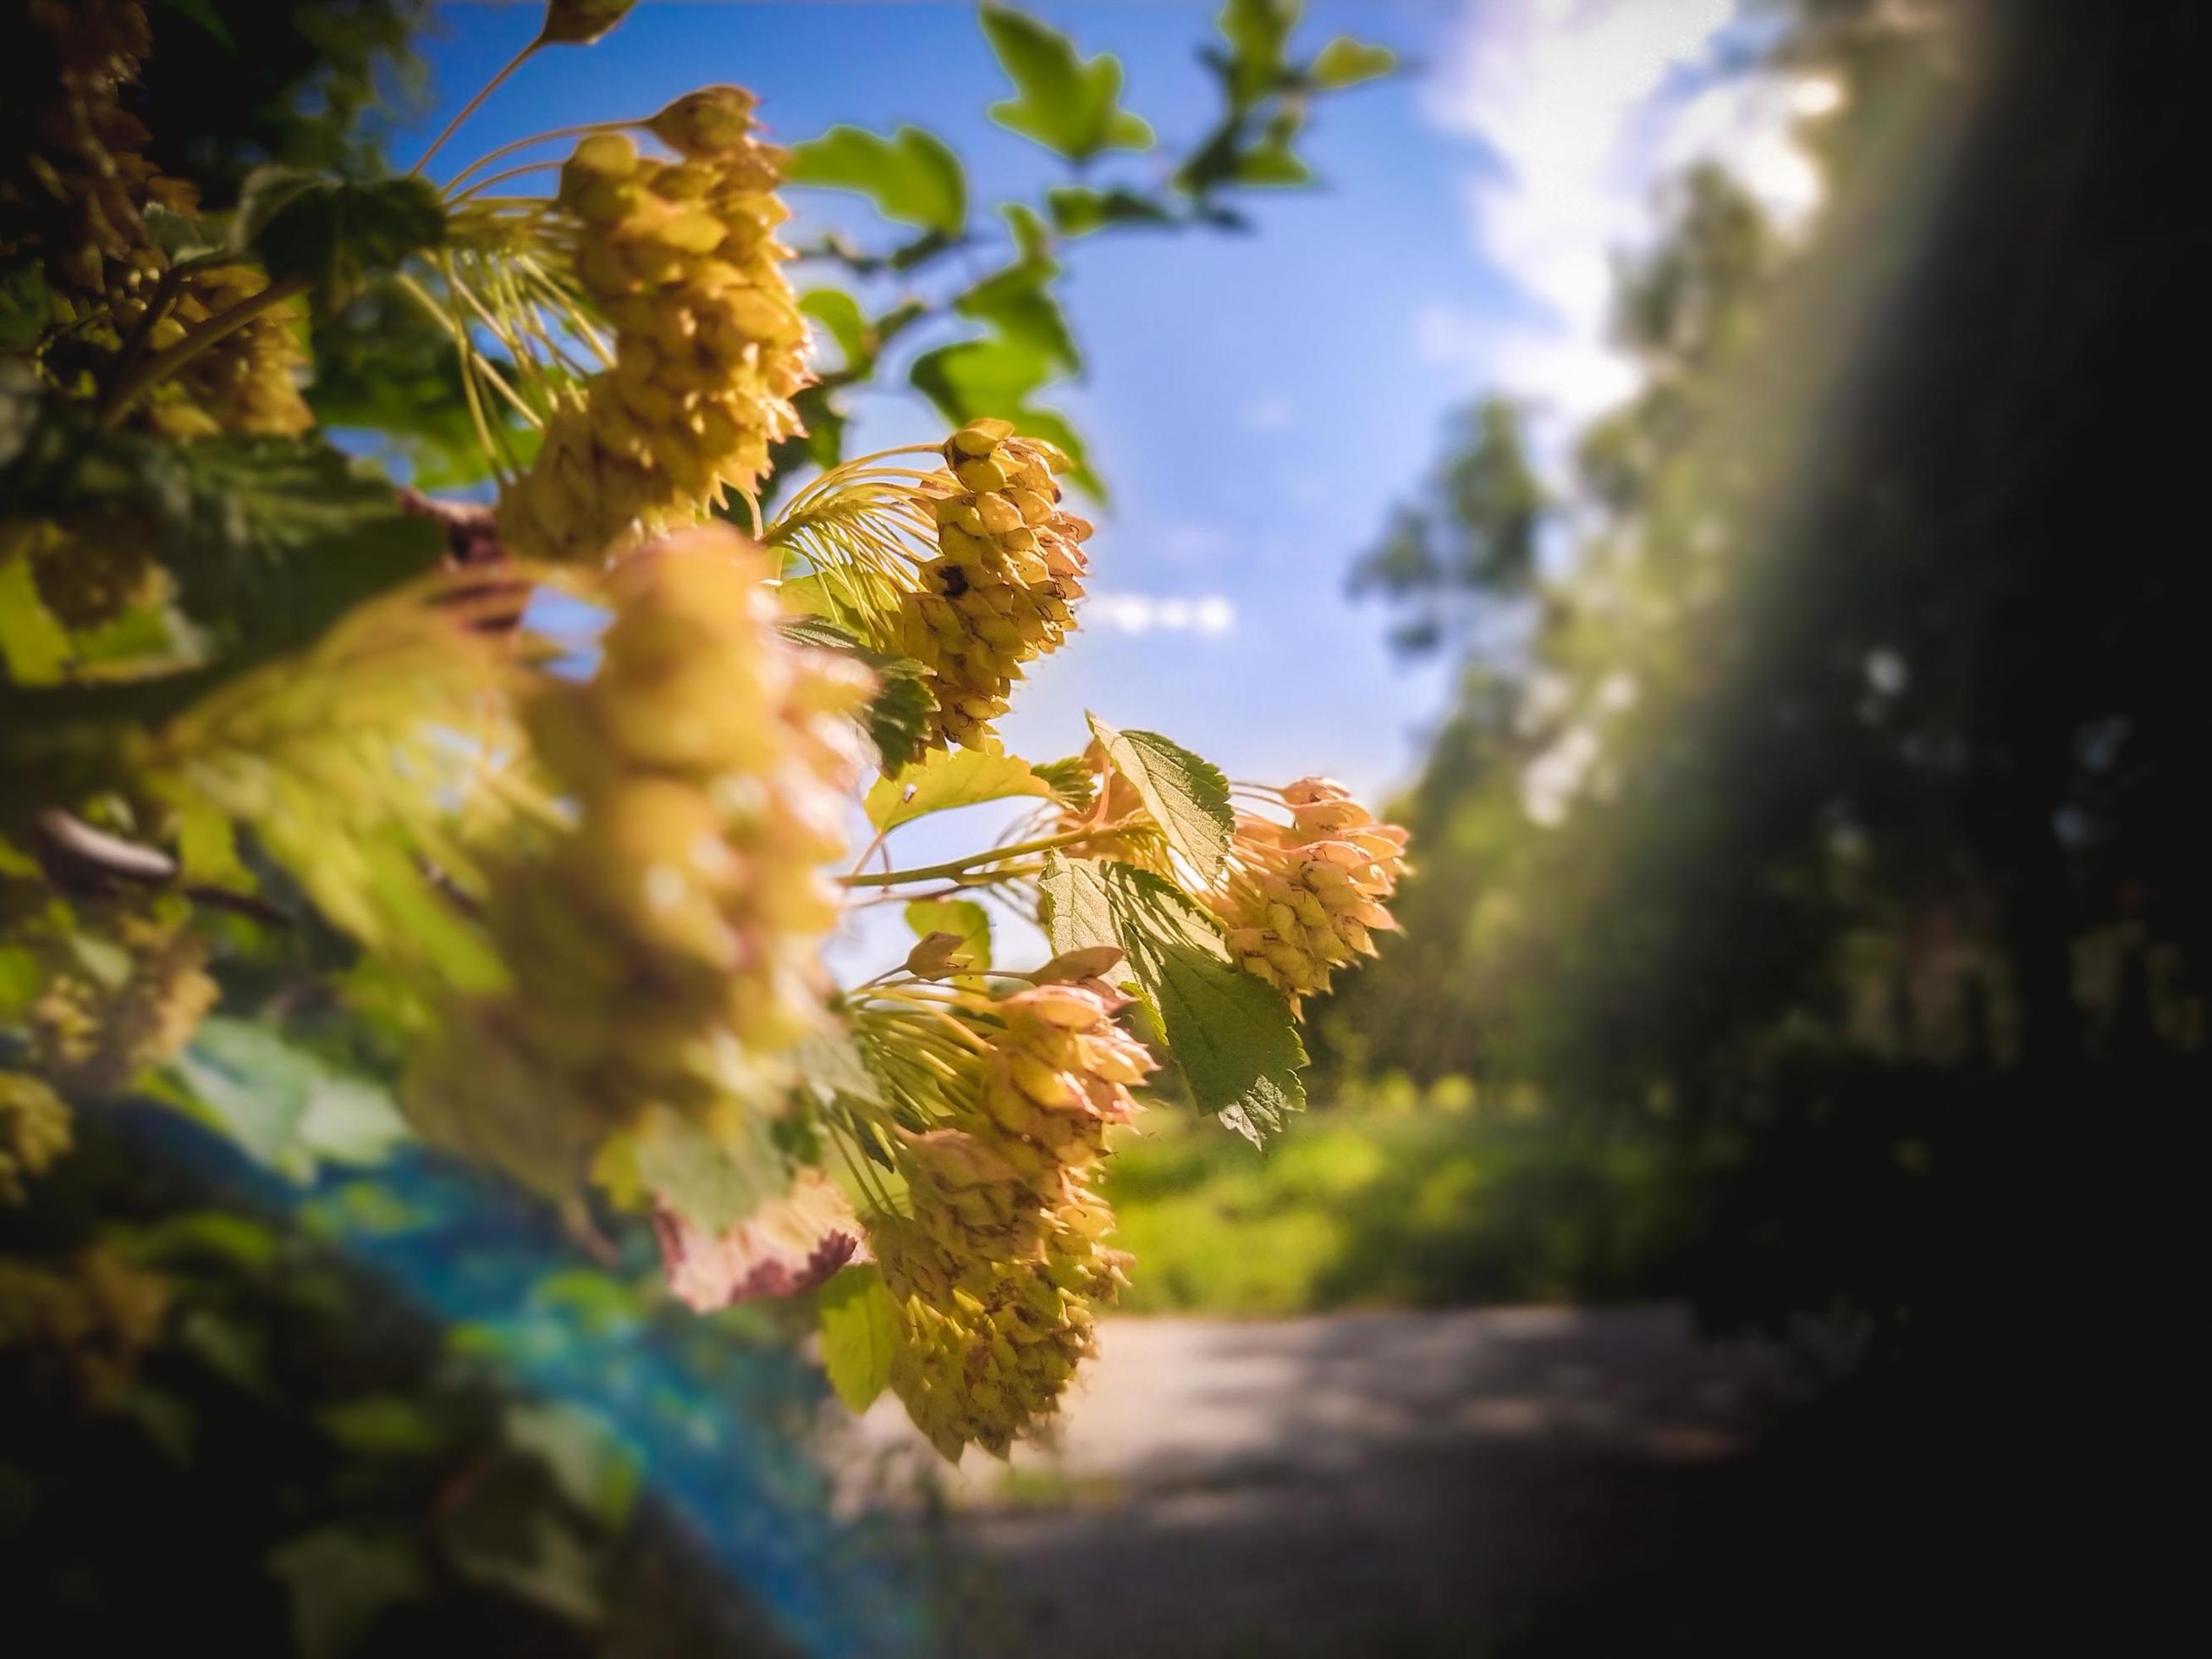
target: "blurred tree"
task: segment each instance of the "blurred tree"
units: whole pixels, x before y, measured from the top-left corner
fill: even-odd
[[[2178,1259],[2177,1137],[2212,1093],[2202,756],[2201,614],[2179,599],[2193,434],[2169,414],[2175,374],[2203,328],[2176,207],[2193,189],[2179,110],[2202,53],[2203,12],[2186,6],[1899,7],[1835,1],[1796,7],[1779,61],[1835,82],[1838,107],[1809,125],[1828,200],[1802,246],[1785,244],[1718,173],[1686,179],[1659,249],[1623,273],[1621,331],[1647,367],[1644,390],[1582,441],[1579,496],[1597,520],[1550,581],[1526,654],[1474,650],[1465,690],[1405,809],[1426,852],[1406,911],[1412,944],[1322,1017],[1343,1051],[1434,1074],[1462,1069],[1572,1119],[1674,1146],[1706,1194],[1707,1238],[1691,1285],[1713,1317],[1778,1325],[1840,1313],[1898,1378],[1895,1457],[1871,1465],[1917,1485],[1913,1538],[1991,1526],[2015,1547],[2100,1549],[2027,1495],[2020,1436],[2117,1394],[2105,1340],[2161,1346],[2158,1265]],[[2131,1367],[2130,1455],[2152,1455],[2166,1390]],[[2085,1441],[2039,1439],[2050,1480],[2092,1473]],[[2066,1352],[2033,1337],[2063,1314]]]

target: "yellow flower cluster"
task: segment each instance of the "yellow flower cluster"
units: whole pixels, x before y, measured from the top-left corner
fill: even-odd
[[[313,425],[313,416],[299,390],[298,374],[307,360],[299,337],[301,312],[294,300],[258,313],[173,374],[133,412],[136,422],[172,441],[187,441],[225,432],[257,435],[296,435]],[[247,265],[226,265],[191,270],[179,280],[173,299],[147,330],[145,349],[157,351],[180,341],[195,328],[262,294],[268,286],[266,276]],[[112,310],[123,337],[133,336],[148,311],[147,299],[137,294],[118,299]]]
[[[50,1086],[39,1079],[19,1073],[0,1072],[0,1205],[21,1203],[27,1195],[27,1181],[41,1174],[62,1157],[72,1145],[72,1123],[68,1108]]]
[[[948,472],[924,484],[937,527],[939,555],[921,567],[921,587],[902,599],[902,634],[904,651],[932,671],[938,704],[927,737],[932,746],[997,750],[989,723],[1003,714],[1023,664],[1055,650],[1075,623],[1073,610],[1089,565],[1079,544],[1091,533],[1088,522],[1059,509],[1060,490],[1053,476],[1068,467],[1067,457],[1043,441],[1018,437],[1005,421],[978,419],[954,433],[943,449]]]
[[[41,355],[46,369],[74,391],[90,373],[106,373],[128,343],[140,353],[157,352],[266,288],[266,277],[247,265],[210,267],[170,277],[170,258],[148,236],[142,213],[151,204],[188,216],[198,211],[198,192],[190,183],[161,174],[141,154],[149,135],[119,104],[118,87],[134,77],[152,42],[146,14],[139,0],[36,0],[19,10],[0,47],[10,119],[0,132],[0,254],[33,254],[42,260],[53,298],[72,327]],[[289,436],[313,424],[295,382],[307,357],[297,334],[301,311],[295,301],[262,311],[200,353],[132,410],[132,423],[177,441],[226,432]]]
[[[536,751],[577,815],[546,855],[495,874],[487,920],[514,989],[476,1004],[422,1057],[409,1098],[427,1133],[495,1159],[546,1191],[569,1192],[596,1142],[656,1106],[697,1118],[781,1085],[788,1047],[818,1026],[823,1005],[817,947],[838,915],[837,895],[819,868],[842,851],[841,808],[862,759],[854,717],[872,689],[868,672],[850,659],[784,640],[763,555],[726,526],[698,527],[625,560],[610,580],[616,615],[589,682],[547,681],[531,697],[525,714]],[[502,1116],[519,1097],[526,1113]]]
[[[204,970],[208,951],[201,939],[181,923],[125,913],[113,923],[112,936],[127,957],[128,966],[118,982],[102,982],[79,966],[65,965],[56,951],[48,983],[27,1010],[32,1066],[70,1094],[110,1095],[126,1087],[140,1073],[181,1052],[219,998],[220,988]]]
[[[57,622],[72,631],[96,628],[161,599],[168,587],[168,574],[149,555],[158,536],[158,527],[144,515],[129,513],[75,514],[64,520],[25,519],[0,522],[0,565],[18,557],[27,558],[40,602]]]
[[[105,1246],[94,1246],[61,1269],[0,1258],[0,1358],[15,1351],[31,1364],[33,1386],[59,1382],[94,1410],[112,1407],[122,1399],[136,1376],[141,1355],[158,1340],[171,1304],[168,1280],[131,1266]]]
[[[51,288],[62,302],[86,316],[110,301],[150,285],[164,263],[145,234],[139,211],[152,170],[140,153],[149,137],[143,125],[120,107],[118,87],[135,77],[153,37],[142,0],[18,0],[0,27],[0,254],[36,253],[44,262]]]
[[[1230,947],[1246,969],[1287,994],[1295,1010],[1305,995],[1327,992],[1334,969],[1375,951],[1370,931],[1396,927],[1384,906],[1402,872],[1407,831],[1379,822],[1339,783],[1307,777],[1279,792],[1292,820],[1287,826],[1253,813],[1239,812],[1227,883],[1209,901],[1226,932]]]
[[[901,1152],[914,1213],[872,1222],[870,1236],[902,1322],[890,1382],[916,1425],[948,1459],[974,1443],[995,1456],[1046,1419],[1092,1343],[1091,1303],[1109,1298],[1123,1280],[1127,1257],[1100,1243],[1114,1224],[1110,1208],[1088,1188],[1110,1126],[1128,1121],[1138,1109],[1128,1091],[1153,1068],[1149,1054],[1112,1019],[1124,999],[1100,981],[1042,984],[983,1006],[994,1018],[976,1102],[963,1124],[908,1137]]]
[[[501,539],[519,551],[562,558],[596,558],[640,535],[691,521],[727,489],[750,493],[768,465],[771,445],[803,429],[789,399],[812,379],[805,362],[805,327],[781,264],[788,255],[774,237],[787,212],[777,196],[781,154],[757,137],[749,93],[720,87],[682,99],[647,125],[679,157],[670,162],[642,155],[626,136],[603,133],[584,139],[564,166],[558,202],[574,225],[574,266],[579,283],[614,331],[614,365],[588,381],[582,403],[555,416],[532,468],[502,495]]]

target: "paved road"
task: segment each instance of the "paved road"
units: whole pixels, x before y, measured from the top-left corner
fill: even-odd
[[[1794,1386],[1788,1367],[1771,1350],[1698,1342],[1679,1309],[1528,1310],[1358,1314],[1273,1322],[1113,1320],[1055,1449],[1019,1451],[1010,1468],[973,1456],[953,1480],[958,1528],[1001,1569],[1005,1604],[962,1636],[961,1650],[1052,1655],[1429,1654],[1595,1650],[1611,1641],[1559,1641],[1555,1632],[1595,1621],[1607,1627],[1743,1526],[1744,1492],[1731,1475]],[[862,1425],[869,1443],[894,1464],[915,1445],[893,1402],[885,1401]]]

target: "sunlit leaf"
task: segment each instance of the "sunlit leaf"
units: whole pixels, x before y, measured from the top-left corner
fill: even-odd
[[[899,1334],[899,1313],[878,1267],[870,1263],[848,1267],[830,1280],[819,1293],[818,1306],[823,1363],[832,1388],[843,1405],[856,1413],[865,1411],[888,1384]]]
[[[1087,720],[1113,767],[1133,784],[1173,851],[1187,860],[1206,884],[1214,881],[1228,853],[1236,823],[1227,780],[1216,766],[1160,735],[1143,731],[1121,732],[1091,714]]]
[[[1048,368],[1073,373],[1081,368],[1081,357],[1065,313],[1050,287],[1061,270],[1043,247],[1043,228],[1024,208],[1008,210],[1018,235],[1026,244],[1015,263],[984,278],[956,297],[952,304],[957,314],[992,325],[1000,337],[1012,345],[1037,354]]]
[[[854,296],[842,289],[823,288],[807,290],[798,301],[801,313],[821,322],[842,350],[848,368],[860,364],[873,355],[869,347],[869,331],[865,316]]]
[[[647,1111],[633,1133],[632,1157],[638,1184],[659,1203],[710,1239],[723,1234],[789,1188],[790,1170],[771,1139],[767,1115],[760,1110],[732,1110],[726,1123],[710,1127],[687,1115],[659,1106]]]
[[[1055,952],[1116,943],[1127,952],[1129,973],[1159,1021],[1170,1053],[1189,1083],[1194,1103],[1255,1141],[1305,1104],[1300,1072],[1308,1060],[1288,1004],[1279,992],[1235,964],[1215,924],[1187,894],[1152,872],[1117,862],[1066,859],[1050,857],[1041,883],[1046,898],[1048,933]]]
[[[1001,125],[1073,160],[1083,161],[1104,149],[1146,149],[1153,143],[1152,131],[1144,120],[1118,105],[1123,72],[1119,61],[1108,53],[1083,61],[1071,40],[1039,20],[1003,5],[984,5],[981,15],[984,31],[1017,92],[1017,98],[992,106],[990,114]]]
[[[878,830],[888,830],[928,814],[1000,799],[1022,796],[1051,797],[1051,787],[1024,761],[1013,757],[965,750],[935,752],[919,765],[880,780],[869,789],[864,803],[869,821]]]
[[[72,657],[69,634],[48,611],[38,592],[32,560],[27,556],[0,556],[0,666],[4,666],[7,678],[21,686],[48,685],[60,681]]]
[[[170,1066],[203,1118],[232,1139],[252,1159],[298,1181],[312,1180],[323,1163],[357,1165],[380,1164],[409,1134],[388,1092],[363,1077],[332,1070],[319,1056],[292,1044],[264,1025],[218,1016],[204,1022],[191,1045]]]
[[[981,971],[993,965],[991,918],[981,904],[969,900],[915,900],[904,906],[904,919],[917,936],[926,939],[934,934],[945,934],[953,940],[953,965],[958,972]]]
[[[1339,89],[1390,74],[1398,66],[1395,54],[1388,48],[1340,35],[1328,42],[1307,69],[1308,78],[1316,88],[1326,90]]]
[[[1226,73],[1234,101],[1241,107],[1259,99],[1280,82],[1285,73],[1287,42],[1301,12],[1300,0],[1226,0],[1218,25],[1231,50]]]
[[[886,219],[957,237],[966,224],[966,179],[957,155],[942,141],[922,129],[902,125],[890,140],[847,125],[792,149],[786,175],[790,185],[854,191],[869,198]]]

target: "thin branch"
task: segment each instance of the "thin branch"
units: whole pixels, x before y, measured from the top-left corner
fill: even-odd
[[[179,860],[166,853],[102,831],[60,808],[40,811],[35,821],[38,851],[51,878],[66,890],[103,891],[118,886],[157,888],[175,886],[189,901],[212,908],[228,909],[268,925],[289,925],[289,916],[258,896],[204,884],[179,884],[182,872]]]

